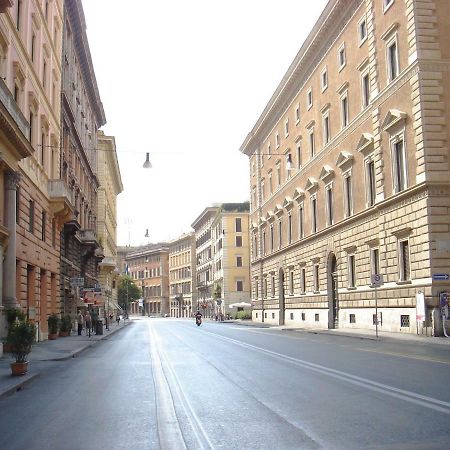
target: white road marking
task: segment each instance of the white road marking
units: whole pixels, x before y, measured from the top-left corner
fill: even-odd
[[[234,339],[206,331],[202,331],[217,338],[236,344],[236,345],[262,353],[283,361],[287,361],[295,365],[362,387],[374,391],[378,392],[435,410],[450,415],[450,403],[402,389],[397,388],[365,378],[317,364],[285,355]]]
[[[172,397],[168,383],[164,375],[161,360],[157,346],[157,339],[152,327],[149,322],[148,329],[150,340],[150,351],[152,363],[152,370],[154,385],[156,401],[157,422],[160,447],[163,450],[185,450],[186,446],[178,421],[175,411]]]

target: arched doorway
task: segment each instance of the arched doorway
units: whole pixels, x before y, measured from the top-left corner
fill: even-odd
[[[284,273],[283,269],[280,269],[279,272],[279,325],[284,325],[285,323],[285,299],[284,278]]]
[[[327,274],[328,284],[328,328],[331,329],[338,328],[338,313],[339,309],[338,292],[337,260],[334,253],[330,253],[328,260]]]

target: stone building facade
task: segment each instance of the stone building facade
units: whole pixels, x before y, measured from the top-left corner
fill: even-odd
[[[90,53],[86,31],[86,25],[81,0],[64,0],[63,47],[61,126],[62,139],[61,152],[61,179],[73,199],[74,211],[64,222],[61,234],[61,293],[64,313],[75,315],[78,306],[83,306],[79,299],[81,294],[71,284],[71,278],[84,278],[84,289],[93,289],[99,286],[99,263],[104,257],[97,235],[97,197],[99,186],[98,171],[98,146],[97,131],[106,121],[102,103],[100,98]]]
[[[252,291],[254,320],[316,328],[359,328],[374,329],[377,322],[381,330],[416,333],[427,331],[440,332],[439,293],[449,290],[449,282],[435,279],[450,273],[450,200],[448,143],[450,66],[449,62],[450,4],[444,0],[330,0],[257,122],[240,148],[249,157],[251,188]],[[422,296],[427,307],[425,321],[416,322],[416,305]],[[383,280],[375,295],[374,275],[381,275]]]
[[[63,0],[56,0],[51,2],[24,1],[2,2],[0,10],[0,107],[1,197],[0,215],[2,224],[0,236],[2,245],[8,243],[2,270],[2,306],[17,307],[23,309],[29,319],[36,323],[37,340],[45,339],[47,335],[47,315],[59,311],[59,241],[58,226],[65,213],[65,207],[58,195],[60,123],[60,105],[62,25]]]
[[[169,243],[169,267],[170,317],[191,317],[196,306],[195,261],[195,239],[193,233],[183,235]]]
[[[103,249],[104,257],[99,265],[100,269],[99,282],[105,304],[104,311],[105,315],[113,314],[115,316],[118,309],[118,279],[120,272],[117,260],[117,195],[123,191],[123,187],[117,157],[115,139],[111,136],[106,136],[102,131],[98,131],[98,150],[97,173],[100,185],[98,189],[97,200],[97,234],[99,242]]]
[[[222,203],[211,225],[213,249],[213,294],[215,314],[229,315],[234,316],[240,310],[250,310],[251,302],[250,253],[249,230],[249,202],[244,203]],[[241,302],[241,306],[229,307],[233,305]]]
[[[169,295],[169,246],[165,243],[157,243],[137,248],[136,250],[128,253],[125,258],[129,274],[138,288],[142,289],[143,299],[143,308],[140,312],[145,315],[165,316],[170,314]],[[134,313],[138,312],[133,310]]]
[[[210,317],[214,314],[215,308],[213,293],[213,245],[211,225],[216,215],[219,210],[219,206],[211,206],[204,209],[191,225],[194,230],[195,236],[195,255],[196,275],[197,297],[197,303],[196,308],[200,310],[205,317]]]

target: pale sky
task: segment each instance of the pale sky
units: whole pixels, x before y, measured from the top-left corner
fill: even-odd
[[[137,0],[126,2],[115,0],[83,0],[89,42],[101,98],[105,109],[107,124],[103,129],[106,134],[115,136],[124,191],[118,198],[118,245],[136,245],[173,239],[191,230],[191,224],[205,208],[213,203],[246,201],[250,198],[248,158],[239,152],[239,148],[254,125],[326,4],[328,0],[159,0]],[[146,152],[150,153],[151,169],[142,169]],[[143,237],[147,228],[150,239]]]

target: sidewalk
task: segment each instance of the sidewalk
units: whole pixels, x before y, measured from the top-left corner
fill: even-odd
[[[346,329],[317,329],[301,328],[297,326],[293,326],[285,325],[281,326],[277,325],[258,322],[253,322],[249,320],[232,320],[221,322],[224,323],[232,323],[236,325],[260,328],[269,328],[277,330],[329,335],[336,336],[349,337],[358,339],[381,340],[391,339],[395,340],[413,342],[418,342],[428,344],[446,345],[450,346],[450,338],[441,337],[437,337],[407,333],[395,332],[379,331],[377,339],[374,330],[358,329],[344,328]]]
[[[55,340],[48,340],[40,342],[34,345],[32,351],[28,357],[29,363],[29,371],[25,376],[11,377],[10,364],[13,360],[12,354],[4,354],[0,359],[0,398],[6,395],[9,395],[19,390],[41,375],[39,374],[51,365],[51,362],[66,360],[75,357],[87,349],[94,346],[98,342],[123,329],[132,323],[132,320],[122,321],[120,325],[115,322],[109,325],[109,330],[103,329],[103,335],[91,335],[91,337],[86,336],[84,329],[82,335],[78,336],[77,332],[73,331],[71,335],[63,338],[59,337]]]

